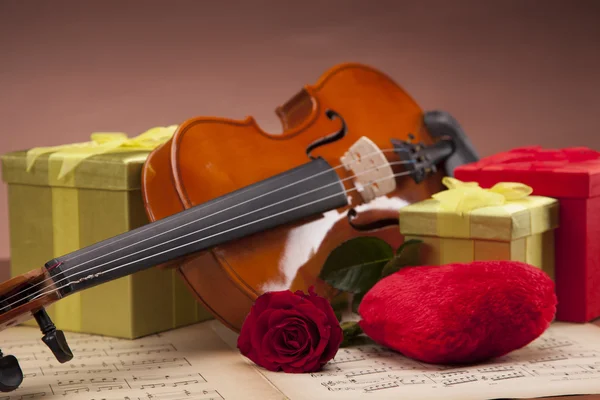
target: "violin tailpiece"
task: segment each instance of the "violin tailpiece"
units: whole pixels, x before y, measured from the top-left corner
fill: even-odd
[[[394,173],[389,162],[383,153],[373,141],[363,136],[351,146],[347,152],[340,159],[346,170],[352,172],[355,177],[354,184],[357,190],[365,202],[369,202],[374,199],[392,192],[396,189],[396,182]]]

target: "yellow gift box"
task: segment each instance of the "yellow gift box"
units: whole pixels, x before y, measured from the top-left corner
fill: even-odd
[[[518,183],[507,182],[498,184],[489,189],[483,189],[473,182],[466,183],[447,177],[442,181],[449,189],[436,194],[430,199],[408,205],[400,209],[400,231],[406,239],[418,239],[423,241],[422,265],[440,265],[457,262],[468,262],[484,260],[505,260],[522,261],[540,268],[554,278],[554,230],[558,227],[559,213],[559,202],[553,198],[531,195],[532,189],[528,186]]]
[[[141,194],[141,169],[151,150],[169,138],[176,126],[154,128],[130,140],[124,133],[94,133],[90,142],[12,152],[2,156],[2,176],[8,187],[11,266],[11,276],[15,276],[43,266],[49,260],[148,223]],[[69,296],[50,306],[47,310],[58,329],[132,339],[213,318],[210,314],[197,302],[175,270],[152,268]],[[35,325],[33,320],[26,325]]]

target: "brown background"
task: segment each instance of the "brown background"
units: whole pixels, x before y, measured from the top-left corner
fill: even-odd
[[[0,153],[29,147],[87,140],[91,131],[123,131],[134,135],[152,126],[177,123],[199,114],[242,118],[252,114],[267,131],[277,132],[281,129],[272,110],[306,84],[314,82],[325,70],[338,63],[355,60],[382,69],[408,90],[425,109],[442,108],[456,115],[483,156],[521,145],[542,144],[549,147],[579,145],[600,148],[598,88],[600,84],[600,1],[308,1],[144,1],[0,1]],[[5,185],[0,185],[0,259],[9,257]]]

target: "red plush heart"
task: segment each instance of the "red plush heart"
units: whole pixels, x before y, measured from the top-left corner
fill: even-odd
[[[541,335],[549,326],[555,315],[557,300],[554,289],[554,283],[547,274],[535,267],[521,262],[509,261],[477,261],[470,263],[457,263],[440,266],[423,266],[406,268],[381,280],[365,295],[358,310],[362,319],[360,325],[366,335],[382,345],[398,351],[408,357],[429,363],[440,364],[474,363],[501,356],[526,345]]]

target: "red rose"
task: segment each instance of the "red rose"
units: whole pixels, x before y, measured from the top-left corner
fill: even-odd
[[[295,373],[317,371],[335,356],[343,339],[342,330],[331,305],[326,299],[315,294],[311,288],[307,296],[301,290],[294,293],[288,290],[282,291],[268,292],[258,297],[243,325],[238,340],[237,345],[242,354],[258,365],[272,371],[281,371]]]

